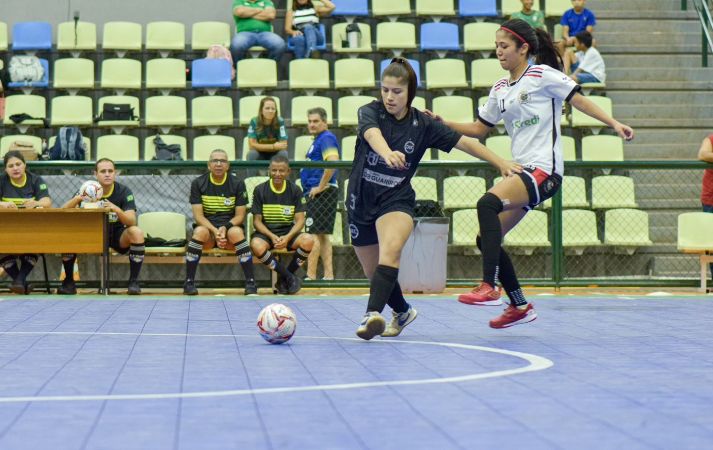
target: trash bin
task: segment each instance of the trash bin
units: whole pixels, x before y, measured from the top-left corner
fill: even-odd
[[[401,256],[401,262],[398,279],[403,292],[415,293],[439,293],[445,289],[447,272],[447,250],[449,230],[449,218],[441,217],[416,217],[414,221],[414,230],[404,246]]]

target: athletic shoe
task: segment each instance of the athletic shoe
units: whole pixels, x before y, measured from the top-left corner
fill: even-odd
[[[256,295],[258,294],[258,290],[256,282],[254,279],[250,279],[252,280],[246,280],[244,292],[244,295]]]
[[[537,316],[532,303],[529,303],[525,309],[518,309],[517,307],[510,305],[505,309],[502,315],[494,319],[490,320],[489,324],[491,328],[495,328],[497,329],[510,327],[514,325],[527,323],[535,320]]]
[[[409,306],[409,308],[406,312],[402,313],[398,313],[395,311],[392,312],[393,315],[390,324],[386,327],[385,331],[380,335],[383,337],[394,337],[399,335],[404,328],[416,319],[418,312],[415,308]]]
[[[75,280],[69,280],[69,281],[65,279],[62,283],[62,284],[57,290],[57,294],[60,295],[76,295],[77,293],[76,285],[74,281]]]
[[[386,324],[385,320],[377,311],[372,311],[365,314],[355,334],[362,339],[369,340],[378,335],[380,335],[384,332]]]
[[[301,279],[294,274],[290,273],[290,276],[285,280],[285,284],[286,290],[288,295],[293,295],[297,293],[301,288]]]
[[[493,287],[489,284],[485,282],[481,282],[479,286],[472,289],[472,291],[468,293],[459,295],[458,301],[465,304],[483,306],[495,306],[502,305],[501,294],[501,290]]]
[[[9,288],[13,293],[23,295],[28,294],[33,290],[30,286],[26,281],[20,280],[13,280],[9,287]]]
[[[186,280],[183,287],[183,294],[191,296],[198,295],[198,291],[193,280]]]
[[[282,277],[282,276],[278,274],[276,282],[274,287],[278,294],[283,295],[288,295],[288,293],[285,281]]]
[[[141,293],[141,289],[138,280],[129,280],[127,293],[129,294],[127,295],[140,295]]]

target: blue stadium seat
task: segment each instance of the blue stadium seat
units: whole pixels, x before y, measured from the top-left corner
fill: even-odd
[[[49,85],[49,68],[48,61],[42,58],[38,58],[44,70],[43,78],[39,81],[33,82],[25,82],[23,81],[19,82],[12,82],[8,83],[8,87],[13,88],[47,88]]]
[[[232,84],[231,77],[231,66],[230,62],[224,59],[202,58],[204,59],[197,59],[192,62],[191,77],[192,75],[192,87],[197,88],[230,88]]]
[[[417,86],[421,86],[421,80],[420,61],[413,59],[408,59],[408,61],[411,65],[415,72],[417,77]],[[380,66],[380,70],[379,74],[381,75],[385,69],[391,62],[391,58],[388,58],[381,61]]]
[[[425,50],[446,51],[451,50],[456,51],[460,50],[459,30],[457,24],[440,22],[430,22],[421,24],[421,50]]]
[[[13,51],[34,50],[52,50],[52,27],[50,23],[44,22],[19,22],[13,25],[12,34],[13,42],[12,47]]]
[[[369,16],[368,0],[340,0],[334,3],[336,7],[332,13],[332,16]]]
[[[319,26],[320,32],[324,38],[324,41],[322,45],[318,45],[314,48],[317,50],[324,51],[327,49],[326,40],[326,31],[324,23],[320,23]],[[290,51],[294,51],[294,41],[292,36],[290,36],[287,40],[287,49]]]
[[[463,17],[498,17],[499,15],[497,9],[496,0],[459,0],[459,15]]]

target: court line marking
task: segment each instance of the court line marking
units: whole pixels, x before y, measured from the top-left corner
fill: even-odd
[[[307,386],[263,388],[175,393],[86,395],[72,396],[34,396],[0,397],[0,403],[48,402],[65,401],[145,400],[203,398],[250,395],[340,390],[394,386],[403,386],[465,382],[507,376],[548,369],[555,364],[550,360],[537,355],[491,347],[454,343],[423,341],[397,340],[376,340],[366,344],[363,340],[356,338],[317,336],[299,336],[297,339],[334,340],[362,342],[366,345],[375,344],[397,344],[437,346],[487,352],[516,357],[527,361],[528,365],[516,368],[483,373],[449,377],[408,380],[379,381]],[[90,335],[127,336],[182,337],[227,337],[231,338],[254,337],[255,335],[211,334],[159,333],[87,332],[0,332],[0,335]]]

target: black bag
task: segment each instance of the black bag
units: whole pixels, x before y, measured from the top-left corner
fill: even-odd
[[[100,121],[133,121],[138,119],[134,114],[134,108],[132,108],[130,104],[120,104],[104,103],[102,111],[99,116],[95,118],[95,122]]]
[[[445,217],[442,209],[438,202],[431,200],[417,200],[414,212],[414,217]]]
[[[177,239],[167,240],[163,238],[158,237],[154,237],[150,235],[147,235],[144,243],[145,247],[173,247],[178,248],[185,247],[187,243],[187,239]]]
[[[157,134],[153,141],[155,145],[155,156],[151,159],[156,160],[168,161],[175,160],[182,160],[181,152],[181,148],[179,144],[168,144],[164,143],[160,136]]]
[[[43,118],[34,117],[26,113],[17,113],[10,116],[9,115],[9,119],[15,123],[21,123],[26,120],[42,120],[44,128],[49,128],[49,119]]]

